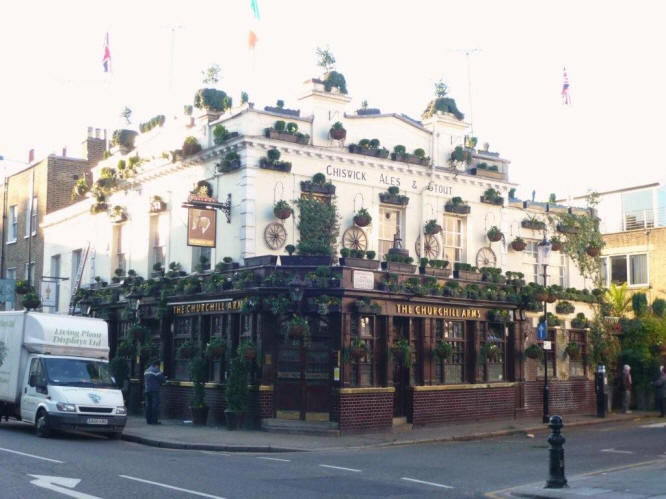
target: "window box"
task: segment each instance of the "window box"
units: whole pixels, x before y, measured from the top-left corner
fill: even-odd
[[[423,165],[427,165],[429,161],[429,158],[423,158],[416,156],[412,154],[400,154],[393,152],[395,153],[391,153],[391,159],[395,161],[400,161],[412,164]]]
[[[301,191],[305,192],[309,192],[322,194],[327,195],[334,195],[336,190],[335,185],[329,183],[321,184],[317,184],[310,181],[301,181]]]
[[[291,171],[292,166],[291,162],[279,161],[274,161],[276,162],[271,161],[266,158],[261,158],[260,163],[260,168],[272,170],[287,173]]]
[[[469,271],[463,270],[454,270],[454,277],[458,279],[473,281],[482,281],[482,274],[478,272]]]
[[[471,208],[469,205],[459,204],[461,205],[446,204],[445,207],[445,211],[450,213],[463,214],[468,214],[471,212]]]
[[[503,172],[491,170],[480,168],[470,168],[470,173],[473,175],[485,177],[495,179],[502,180],[505,178],[505,174]]]
[[[367,269],[372,270],[378,270],[379,264],[379,260],[373,260],[360,258],[346,257],[342,257],[338,259],[341,266],[347,266],[351,267]]]
[[[294,266],[298,265],[307,266],[320,266],[329,265],[331,262],[331,257],[327,255],[280,255],[281,265],[286,266]]]
[[[388,150],[384,148],[368,148],[360,146],[355,144],[351,144],[348,148],[350,153],[359,154],[373,157],[384,158],[388,158],[389,154]]]
[[[298,135],[284,132],[280,132],[270,127],[267,132],[268,138],[272,139],[279,140],[307,145],[309,141],[310,136],[302,134]]]
[[[570,234],[574,235],[579,234],[580,231],[578,227],[572,226],[568,226],[560,224],[557,224],[557,231],[564,234]]]
[[[546,226],[545,222],[540,221],[526,220],[522,220],[520,225],[524,228],[539,231],[545,230]]]
[[[402,195],[396,195],[389,193],[380,193],[379,195],[381,203],[402,206],[406,206],[409,201],[409,197]]]
[[[381,264],[382,270],[386,270],[392,272],[397,272],[415,274],[417,267],[415,264],[409,264],[401,262],[392,262],[383,261]]]
[[[419,273],[423,275],[429,275],[437,277],[448,278],[451,274],[451,269],[445,268],[438,268],[427,266],[429,267],[419,267]]]
[[[252,266],[273,265],[277,265],[277,255],[259,255],[261,256],[249,257],[245,257],[244,260],[245,266]]]
[[[504,203],[504,198],[500,196],[493,198],[489,198],[485,196],[480,196],[480,200],[482,203],[494,205],[498,206],[502,206]]]

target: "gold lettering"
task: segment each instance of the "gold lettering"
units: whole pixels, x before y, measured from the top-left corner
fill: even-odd
[[[414,309],[416,314],[421,314],[421,306],[418,305],[414,307],[416,308]]]
[[[413,314],[413,307],[412,305],[408,305],[407,308],[407,310],[409,314]]]

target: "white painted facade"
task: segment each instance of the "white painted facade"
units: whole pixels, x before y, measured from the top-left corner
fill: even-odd
[[[138,155],[145,160],[136,176],[126,182],[107,199],[108,208],[118,205],[124,207],[129,218],[122,224],[112,224],[107,214],[90,214],[91,198],[45,216],[42,226],[45,240],[44,261],[47,266],[53,256],[60,255],[60,276],[71,278],[60,283],[58,311],[66,313],[73,283],[72,252],[90,246],[91,250],[83,273],[82,286],[91,282],[96,275],[110,282],[120,252],[124,255],[126,267],[144,276],[150,276],[152,264],[151,256],[157,233],[164,246],[165,262],[179,261],[184,270],[193,271],[197,262],[194,249],[186,245],[187,209],[181,206],[197,181],[206,180],[213,185],[213,196],[223,203],[231,193],[231,223],[227,224],[224,214],[218,211],[216,244],[211,253],[212,265],[228,256],[241,263],[244,257],[268,254],[285,254],[285,249],[270,250],[264,239],[264,230],[269,223],[276,222],[272,208],[275,201],[283,199],[291,203],[301,196],[300,183],[321,172],[336,186],[336,202],[340,216],[340,241],[345,230],[352,226],[355,211],[364,206],[373,217],[372,225],[364,228],[368,241],[367,250],[378,250],[380,195],[391,185],[399,186],[400,193],[409,196],[409,203],[403,210],[402,232],[403,245],[417,262],[416,243],[425,221],[434,218],[443,225],[445,202],[458,195],[471,206],[471,214],[462,217],[464,229],[462,260],[477,266],[476,256],[481,247],[490,247],[496,256],[496,265],[504,270],[523,271],[529,282],[536,260],[533,254],[511,250],[510,243],[517,234],[527,241],[540,241],[544,234],[521,227],[521,220],[532,213],[507,203],[508,191],[515,183],[472,175],[461,169],[450,168],[449,157],[456,146],[463,144],[470,125],[449,115],[439,115],[420,123],[399,115],[347,115],[350,97],[326,92],[317,80],[309,80],[300,103],[301,118],[252,109],[246,105],[227,112],[214,122],[208,122],[203,115],[194,126],[187,126],[189,119],[168,120],[165,126],[137,136],[136,149],[127,156]],[[389,151],[397,144],[403,144],[409,152],[422,147],[435,166],[424,166],[349,153],[343,143],[329,139],[328,131],[335,121],[341,121],[347,131],[345,144],[356,143],[363,138],[378,138]],[[273,125],[276,120],[298,123],[299,131],[311,135],[311,146],[265,138],[264,129]],[[551,256],[551,270],[561,264],[563,284],[582,289],[586,284],[572,263],[554,251]],[[166,153],[180,148],[184,137],[195,135],[204,148],[200,154],[173,163]],[[260,159],[273,146],[281,151],[281,160],[292,162],[292,172],[286,173],[258,168]],[[217,173],[216,165],[230,149],[239,152],[242,168],[229,173]],[[212,130],[219,123],[240,135],[220,145],[214,145]],[[504,207],[480,202],[480,198],[488,187],[496,188],[505,199]],[[288,244],[297,244],[297,214],[284,221]],[[149,212],[150,198],[159,195],[166,202],[167,210],[157,215]],[[495,224],[506,234],[503,241],[490,244],[485,233]],[[117,153],[99,164],[94,171],[95,179],[103,167],[115,168],[119,159],[126,158]],[[497,164],[501,172],[507,172],[509,161],[487,155],[477,160]],[[552,270],[548,284],[556,283],[558,276]]]

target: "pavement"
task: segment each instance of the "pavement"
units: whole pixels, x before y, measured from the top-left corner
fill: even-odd
[[[162,420],[160,425],[147,425],[144,418],[130,415],[122,438],[127,441],[164,448],[232,452],[304,452],[352,449],[480,439],[522,434],[528,436],[536,432],[549,431],[539,418],[528,418],[516,420],[500,420],[421,427],[401,431],[335,435],[319,435],[251,430],[239,430],[231,431],[221,426],[193,426],[190,421],[172,420]],[[557,498],[581,496],[611,498],[635,498],[646,497],[666,499],[666,483],[664,479],[666,468],[665,459],[567,477],[569,487],[561,489],[546,489],[544,481],[489,493],[489,497],[512,497]],[[604,418],[586,414],[563,416],[564,425],[562,432],[566,435],[567,428],[641,420],[664,421],[653,412],[635,411],[631,414],[610,413]]]

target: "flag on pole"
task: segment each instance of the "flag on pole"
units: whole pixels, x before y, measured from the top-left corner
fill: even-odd
[[[250,5],[253,19],[250,26],[248,38],[248,43],[249,49],[254,49],[258,40],[255,27],[260,19],[259,10],[257,0],[250,0]]]
[[[563,106],[564,105],[570,105],[571,103],[569,92],[569,82],[566,70],[566,66],[563,69],[563,85],[561,93]]]
[[[104,49],[103,64],[104,72],[108,74],[111,70],[111,58],[109,42],[109,36],[108,31],[105,36]]]

